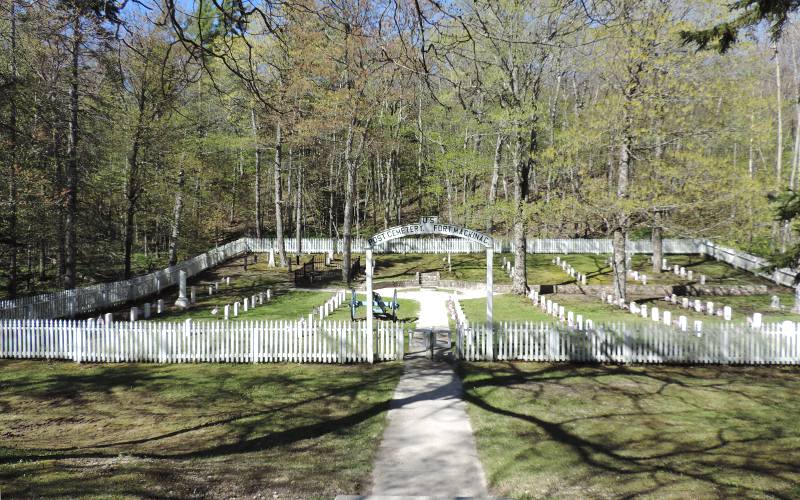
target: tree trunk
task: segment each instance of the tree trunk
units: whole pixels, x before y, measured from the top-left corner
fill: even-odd
[[[497,189],[499,178],[500,167],[502,159],[502,149],[504,142],[503,135],[498,133],[497,138],[494,156],[493,168],[490,185],[488,202],[487,207],[489,211],[486,229],[487,233],[491,234],[494,222],[493,217],[494,213],[493,212],[497,197]]]
[[[251,107],[251,124],[255,150],[255,177],[254,181],[255,209],[255,237],[260,239],[262,236],[261,231],[263,224],[262,220],[261,197],[261,150],[255,113],[255,109]]]
[[[662,269],[663,249],[662,228],[660,224],[660,215],[656,214],[656,223],[652,229],[651,244],[652,242],[652,255],[653,259],[652,266],[652,271],[655,273],[660,273]]]
[[[10,102],[10,153],[11,157],[9,177],[9,221],[8,226],[10,246],[8,284],[7,291],[9,299],[15,299],[17,295],[18,279],[17,217],[18,203],[17,180],[18,162],[17,121],[17,91],[18,79],[16,59],[16,0],[11,0],[11,76],[12,80]]]
[[[183,202],[183,191],[185,179],[185,173],[182,163],[178,177],[178,183],[175,196],[175,201],[173,213],[173,221],[171,229],[171,233],[169,242],[168,259],[168,265],[173,266],[177,264],[177,249],[180,232],[180,226]]]
[[[301,164],[298,166],[296,190],[295,195],[295,226],[296,250],[298,254],[302,254],[302,184],[303,180],[302,163],[297,162]]]
[[[353,201],[355,194],[355,163],[352,157],[353,138],[354,132],[353,128],[354,124],[352,119],[348,127],[344,153],[344,159],[347,172],[345,191],[345,199],[343,229],[343,278],[349,286],[351,282],[351,268],[352,245]]]
[[[78,171],[78,157],[79,135],[78,124],[79,70],[79,54],[81,43],[81,32],[80,15],[77,9],[74,13],[72,43],[71,80],[69,93],[70,101],[70,113],[68,155],[66,181],[65,260],[65,289],[75,289],[77,280],[76,265],[77,250],[76,244]]]
[[[126,195],[126,217],[124,247],[124,278],[128,280],[131,276],[131,262],[134,231],[134,221],[138,198],[141,192],[138,171],[138,159],[145,119],[144,115],[146,102],[146,81],[143,77],[140,92],[137,98],[138,102],[138,114],[133,143],[127,160],[128,166],[127,186]]]
[[[514,266],[512,274],[512,293],[523,295],[527,294],[528,290],[527,279],[526,253],[527,241],[526,237],[527,223],[525,208],[527,202],[529,187],[529,178],[532,159],[537,149],[537,134],[535,126],[531,126],[527,154],[524,154],[525,148],[525,136],[517,136],[517,155],[514,176],[514,187],[515,217],[513,225],[514,253]]]
[[[418,99],[418,103],[417,126],[419,135],[418,139],[417,160],[417,184],[418,206],[419,217],[424,216],[423,209],[423,170],[424,164],[423,160],[424,148],[424,132],[422,120],[422,95],[421,82],[418,87],[419,96]],[[398,124],[398,133],[400,128]]]
[[[282,164],[282,150],[283,140],[280,121],[276,121],[276,128],[274,174],[274,194],[276,226],[276,243],[281,266],[287,266],[287,261],[284,240],[282,203],[282,178],[281,174]]]
[[[612,236],[613,252],[614,296],[617,301],[627,302],[626,278],[627,272],[627,256],[626,251],[627,227],[628,223],[626,214],[622,213],[623,207],[619,206],[620,211],[615,222]],[[623,133],[623,141],[620,148],[620,159],[617,174],[617,198],[622,201],[628,197],[628,180],[631,160],[630,149],[631,140],[629,134],[629,122],[626,118],[626,127]]]
[[[782,98],[781,77],[779,51],[779,46],[776,42],[774,52],[775,61],[776,93],[777,119],[777,140],[776,163],[776,175],[778,186],[782,184],[781,180],[782,174],[783,150],[783,138],[782,131],[783,127],[782,116]]]

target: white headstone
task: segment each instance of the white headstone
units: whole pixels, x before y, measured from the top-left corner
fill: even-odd
[[[781,309],[780,299],[777,295],[773,295],[771,298],[771,308],[773,309],[777,309],[777,310]]]
[[[586,285],[587,283],[587,278],[585,274],[582,274],[581,277],[581,281],[582,285]]]
[[[702,312],[702,304],[700,300],[695,298],[693,306],[695,311],[699,313]]]
[[[705,285],[706,281],[706,276],[703,274],[701,274],[700,277],[700,283],[701,285]]]
[[[266,295],[267,301],[270,301],[271,299],[271,289],[269,289],[266,291]]]
[[[648,307],[646,304],[642,304],[640,307],[641,314],[642,318],[647,318],[648,316]]]
[[[263,305],[264,299],[264,294],[263,292],[259,292],[258,295],[258,299],[259,305]]]
[[[694,323],[694,330],[697,334],[699,337],[702,331],[702,321],[700,320],[695,320]]]
[[[763,325],[762,318],[762,314],[757,312],[753,314],[751,324],[752,328],[760,329]]]
[[[681,331],[687,331],[688,325],[688,321],[686,317],[686,316],[681,315],[678,319],[678,325]]]
[[[151,304],[148,302],[143,305],[143,315],[144,319],[149,319],[151,315]]]
[[[647,284],[647,275],[643,274],[642,273],[641,278],[642,284],[645,285]]]
[[[671,311],[667,310],[665,310],[662,315],[662,321],[664,325],[671,326],[672,323],[671,318]]]
[[[690,281],[694,280],[693,279],[693,272],[692,270],[688,270],[687,275],[687,279]]]
[[[226,285],[230,285],[230,277],[226,277],[225,280],[226,281]]]
[[[677,295],[675,294],[671,294],[670,298],[670,302],[673,304],[677,304]]]
[[[689,307],[689,299],[686,297],[682,297],[681,302],[681,304],[684,309],[688,309]]]
[[[183,309],[188,307],[189,303],[187,296],[186,284],[187,280],[187,274],[185,270],[179,270],[179,294],[178,298],[175,303],[175,306]]]
[[[661,269],[664,270],[668,270],[669,268],[668,263],[666,258],[662,258],[662,265]]]
[[[238,317],[239,311],[239,302],[235,302],[233,308],[233,315],[234,317]]]
[[[246,312],[249,310],[249,300],[248,298],[244,298],[243,301],[243,311]]]
[[[106,313],[104,316],[104,321],[106,325],[109,325],[113,323],[113,313]]]
[[[714,315],[715,311],[714,310],[714,302],[710,301],[707,301],[706,306],[706,313],[709,315]]]
[[[230,318],[230,305],[225,305],[224,308],[224,319],[227,320]]]
[[[562,321],[565,317],[565,307],[562,305],[559,306],[558,315],[559,319],[562,319]]]
[[[723,318],[729,322],[732,318],[732,311],[730,306],[725,306],[723,309]]]
[[[652,321],[658,322],[659,320],[659,308],[657,307],[653,307],[651,310],[651,317]]]
[[[138,308],[134,306],[130,310],[130,321],[133,322],[137,321],[138,317]]]
[[[162,299],[158,299],[157,304],[157,314],[162,314],[164,310],[164,300]]]
[[[680,267],[679,273],[680,277],[685,278],[687,273],[685,267]]]
[[[576,315],[576,324],[577,328],[582,330],[584,325],[583,324],[583,318],[581,314],[577,314],[579,315]]]

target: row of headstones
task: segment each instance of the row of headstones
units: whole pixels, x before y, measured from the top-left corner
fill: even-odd
[[[245,312],[255,308],[259,305],[263,305],[265,301],[267,302],[271,301],[272,295],[271,289],[268,289],[264,292],[260,292],[249,297],[245,297],[241,303],[238,301],[232,304],[234,305],[226,304],[223,308],[223,319],[227,320],[230,319],[232,311],[232,317],[238,317],[241,308]],[[219,309],[215,306],[211,311],[212,316],[219,314]]]
[[[727,321],[732,320],[732,310],[730,306],[720,306],[711,301],[706,301],[705,304],[699,299],[690,300],[688,297],[680,297],[680,306],[685,309],[692,309],[698,313],[721,317]],[[665,296],[664,300],[678,306],[678,295],[672,294],[669,296]]]
[[[335,293],[333,297],[332,297],[321,306],[318,307],[318,316],[320,320],[324,319],[338,309],[345,300],[346,298],[346,290],[340,290]]]
[[[144,303],[141,309],[136,306],[130,308],[129,317],[130,322],[134,322],[138,320],[140,316],[144,319],[149,319],[152,315],[153,309],[157,315],[161,315],[165,310],[163,299],[159,299],[154,303]],[[108,312],[105,316],[106,323],[111,323],[113,320],[113,314]],[[101,320],[98,317],[98,322]]]
[[[587,285],[587,275],[580,273],[578,273],[576,269],[564,259],[557,255],[556,258],[552,260],[552,264],[560,267],[563,271],[582,285]]]
[[[219,291],[219,286],[222,281],[217,281],[208,285],[208,296],[212,296]],[[191,302],[194,303],[196,298],[195,292],[195,288],[193,285],[191,288]],[[230,277],[226,277],[224,281],[226,286],[230,286]]]
[[[628,307],[621,299],[618,303],[614,300],[613,295],[609,294],[606,297],[606,302],[611,305],[617,305],[624,310],[628,310],[631,314],[638,315],[645,319],[650,319],[654,322],[658,323],[662,323],[667,326],[675,326],[684,332],[688,331],[689,321],[687,317],[683,315],[679,316],[675,323],[672,319],[672,313],[668,310],[660,311],[659,308],[654,306],[649,308],[646,304],[638,304],[632,301]],[[696,319],[693,324],[694,330],[698,334],[702,332],[702,321]]]
[[[694,281],[694,272],[691,270],[687,270],[685,267],[677,265],[672,265],[671,270],[675,275],[680,277],[689,281]],[[670,267],[666,258],[662,259],[662,270],[666,271],[670,270]],[[699,274],[699,281],[700,285],[706,285],[706,276],[703,274]]]
[[[581,314],[576,314],[568,310],[563,306],[534,290],[529,293],[528,297],[532,302],[534,306],[539,306],[543,312],[556,318],[560,321],[566,322],[569,327],[573,327],[581,330],[594,328],[594,322],[590,319],[584,319]]]
[[[672,269],[675,275],[692,282],[694,279],[694,273],[692,270],[688,270],[684,267],[673,264]],[[643,273],[639,273],[638,271],[629,269],[627,275],[635,281],[638,281],[645,285],[647,284],[647,275]],[[661,267],[662,271],[666,271],[670,269],[667,259],[663,258]],[[699,274],[699,281],[701,285],[706,285],[706,276],[703,274]],[[613,258],[609,257],[607,264],[613,267]],[[631,262],[630,257],[628,257],[627,264],[629,268]]]

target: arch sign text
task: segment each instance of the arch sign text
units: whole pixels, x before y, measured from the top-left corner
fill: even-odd
[[[412,236],[430,234],[437,234],[458,237],[473,241],[487,247],[493,246],[493,241],[491,237],[482,233],[459,225],[439,223],[437,217],[422,217],[419,223],[409,224],[393,227],[376,234],[369,239],[368,243],[370,247],[395,239]]]

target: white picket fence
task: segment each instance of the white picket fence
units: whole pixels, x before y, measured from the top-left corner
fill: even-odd
[[[743,252],[717,245],[710,241],[703,242],[703,253],[712,257],[717,260],[727,263],[736,268],[743,269],[765,278],[779,284],[790,287],[794,287],[794,281],[797,273],[790,269],[777,269],[771,272],[765,272],[763,269],[768,265],[765,259]]]
[[[292,362],[299,363],[343,363],[368,362],[401,359],[404,353],[403,341],[404,329],[400,323],[378,322],[374,332],[369,333],[364,322],[321,321],[312,323],[301,321],[202,321],[168,322],[158,321],[124,322],[105,324],[91,320],[80,321],[64,320],[0,320],[0,358],[28,358],[72,360],[78,362],[140,362],[173,363],[222,362],[245,363]]]
[[[168,268],[127,280],[106,283],[17,299],[0,301],[0,319],[21,318],[35,318],[44,319],[66,317],[73,317],[79,314],[92,314],[98,311],[114,307],[152,295],[156,295],[166,288],[177,285],[180,271],[184,269],[189,277],[216,266],[230,259],[249,252],[249,248],[245,239],[240,239],[206,252]]]
[[[434,237],[428,238],[408,237],[380,243],[373,249],[375,253],[480,253],[485,251],[485,246],[463,239]],[[610,253],[612,249],[612,239],[528,239],[526,247],[528,253]],[[340,252],[344,246],[343,239],[319,238],[303,238],[301,244],[302,253]],[[663,244],[664,254],[686,254],[701,253],[704,244],[702,240],[686,239],[664,239]],[[265,252],[278,247],[275,238],[244,238],[252,252]],[[652,253],[652,245],[650,240],[629,240],[626,249],[631,253]],[[512,240],[494,239],[494,250],[497,254],[513,252],[514,245]],[[367,240],[362,238],[353,238],[352,243],[352,252],[361,253],[368,247]],[[284,239],[285,252],[297,253],[296,239]]]
[[[235,241],[211,250],[174,266],[131,279],[11,300],[0,300],[0,319],[27,318],[43,319],[73,317],[80,314],[91,314],[160,293],[164,289],[177,284],[180,270],[185,270],[190,277],[238,256],[253,252],[266,252],[276,247],[273,238],[241,238]],[[664,254],[704,253],[739,268],[753,272],[782,285],[793,286],[794,272],[785,268],[768,274],[760,271],[765,261],[749,254],[718,246],[709,241],[686,239],[666,239],[663,243]],[[459,238],[405,238],[387,242],[378,246],[375,252],[392,253],[455,253],[484,252],[483,246]],[[611,239],[528,239],[528,253],[611,253]],[[303,238],[302,252],[315,253],[341,250],[343,241],[329,238]],[[628,251],[632,253],[651,253],[652,247],[649,239],[627,242]],[[513,246],[509,241],[495,240],[495,252],[510,252]],[[366,246],[366,239],[353,239],[353,252],[362,252]],[[297,242],[293,239],[285,239],[287,252],[295,252]]]
[[[781,324],[770,324],[758,330],[739,325],[726,325],[705,329],[702,333],[684,332],[656,324],[639,326],[627,324],[601,325],[592,330],[580,330],[553,323],[500,323],[491,333],[485,325],[464,323],[457,328],[456,354],[459,359],[471,361],[498,360],[594,362],[609,363],[662,363],[792,365],[800,364],[800,350],[797,323],[786,322]]]

